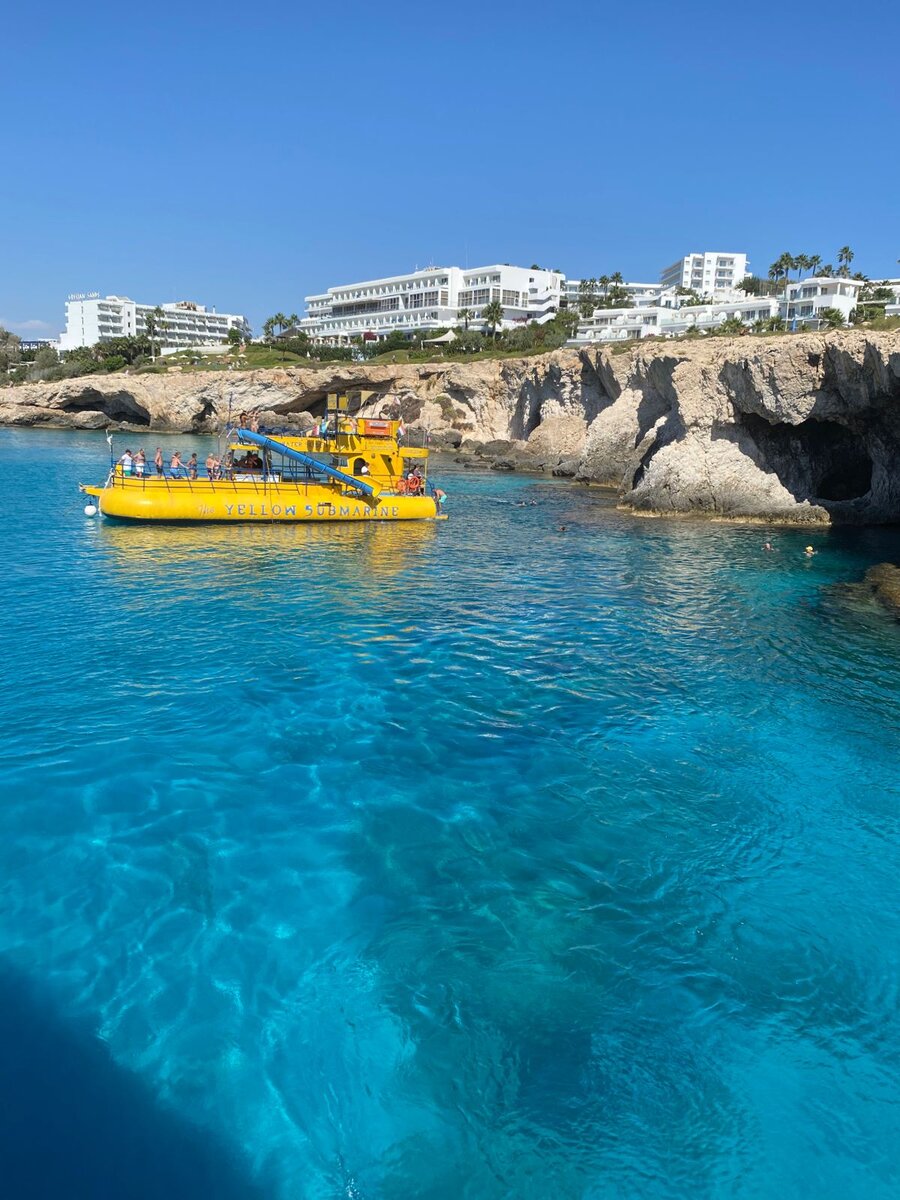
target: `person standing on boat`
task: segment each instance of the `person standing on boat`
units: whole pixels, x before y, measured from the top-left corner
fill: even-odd
[[[127,449],[121,457],[120,462],[122,469],[122,474],[125,476],[132,476],[133,458],[130,449]]]
[[[217,478],[217,460],[213,452],[211,450],[205,462],[207,475],[210,480]]]
[[[144,450],[141,447],[134,457],[134,469],[136,476],[143,477],[145,473],[146,457]]]
[[[170,462],[170,472],[173,478],[180,478],[185,477],[186,473],[181,457],[180,452],[177,451],[173,453]]]
[[[197,479],[198,475],[198,457],[197,452],[193,452],[190,457],[187,465],[187,469],[190,479]]]
[[[164,462],[161,447],[157,446],[155,454],[154,461],[157,476],[162,476],[164,473]]]

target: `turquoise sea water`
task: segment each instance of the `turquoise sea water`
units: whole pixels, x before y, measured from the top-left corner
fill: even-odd
[[[900,559],[900,531],[803,532],[626,518],[603,494],[564,482],[444,468],[451,520],[440,525],[145,528],[85,519],[75,483],[103,476],[103,435],[0,432],[0,492],[4,525],[0,969],[4,1192],[5,1196],[377,1198],[889,1198],[900,1188],[900,896],[900,624],[834,590],[876,561]]]

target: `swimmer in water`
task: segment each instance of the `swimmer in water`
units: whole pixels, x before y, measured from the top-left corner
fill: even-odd
[[[811,546],[806,546],[804,551],[805,557],[811,557],[813,556],[818,552]]]
[[[763,546],[764,551],[770,552],[774,549],[771,543],[767,541]]]
[[[566,532],[567,530],[567,526],[565,525],[562,525],[558,526],[558,531],[562,532]]]

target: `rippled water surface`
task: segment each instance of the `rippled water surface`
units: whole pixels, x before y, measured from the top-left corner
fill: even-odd
[[[75,483],[103,475],[103,436],[3,431],[0,446],[4,554],[0,954],[4,1111],[18,1114],[3,1136],[7,1195],[318,1198],[544,1198],[896,1197],[900,1188],[900,1021],[898,1017],[900,625],[834,587],[900,552],[898,531],[802,532],[625,518],[603,494],[556,481],[443,468],[451,520],[440,525],[147,528],[85,519]]]

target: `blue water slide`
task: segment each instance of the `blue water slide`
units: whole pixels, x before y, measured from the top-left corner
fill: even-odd
[[[358,490],[365,495],[376,497],[380,489],[370,482],[343,472],[303,452],[294,449],[272,438],[239,427],[236,431],[238,439],[242,442],[249,442],[303,464]]]

